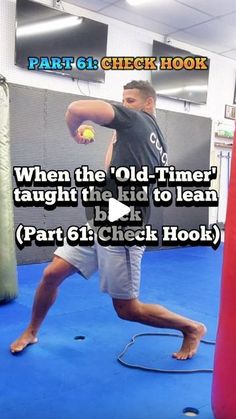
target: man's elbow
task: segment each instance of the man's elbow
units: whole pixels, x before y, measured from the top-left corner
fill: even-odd
[[[83,107],[81,102],[83,101],[75,101],[73,102],[69,105],[67,109],[66,114],[75,115],[79,116],[79,115],[82,111]]]

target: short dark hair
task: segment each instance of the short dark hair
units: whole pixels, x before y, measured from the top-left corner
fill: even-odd
[[[137,89],[142,93],[145,98],[150,97],[152,97],[156,103],[156,92],[152,85],[147,81],[138,80],[134,80],[124,85],[124,90],[131,89]]]

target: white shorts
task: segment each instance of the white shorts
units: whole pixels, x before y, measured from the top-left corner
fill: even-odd
[[[141,270],[141,260],[146,246],[111,246],[103,247],[96,240],[94,246],[71,246],[65,243],[63,247],[57,248],[54,254],[60,257],[75,267],[81,275],[87,279],[98,270],[100,277],[100,290],[109,294],[112,298],[121,299],[132,299],[137,298],[139,294]]]

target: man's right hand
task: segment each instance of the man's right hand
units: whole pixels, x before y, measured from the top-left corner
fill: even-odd
[[[85,129],[89,129],[90,130],[95,134],[95,131],[93,126],[89,125],[81,124],[77,129],[73,137],[75,141],[79,144],[84,144],[86,145],[94,142],[94,139],[88,139],[84,138],[83,134],[84,134]]]

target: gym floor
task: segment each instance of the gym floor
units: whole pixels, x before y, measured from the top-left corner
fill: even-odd
[[[1,419],[175,419],[187,417],[183,412],[187,408],[197,409],[195,414],[202,419],[212,419],[211,402],[212,373],[207,372],[183,373],[165,373],[145,371],[125,367],[117,362],[117,358],[134,334],[164,332],[168,330],[157,330],[147,326],[123,321],[116,316],[109,297],[99,292],[97,274],[89,281],[83,280],[76,274],[63,283],[57,301],[49,313],[39,335],[40,343],[27,348],[24,353],[13,356],[8,349],[9,345],[21,332],[29,319],[34,291],[46,264],[18,266],[18,272],[20,292],[18,299],[1,307],[0,374],[0,413]],[[145,302],[159,303],[178,313],[205,323],[208,329],[206,339],[215,341],[217,325],[223,245],[216,251],[206,247],[192,247],[146,252],[143,259],[142,274],[141,299]],[[138,338],[125,354],[124,360],[132,364],[138,364],[150,368],[189,370],[196,369],[213,369],[214,346],[201,343],[198,354],[190,361],[177,361],[170,356],[180,345],[182,340],[177,337],[159,336],[144,336]]]

